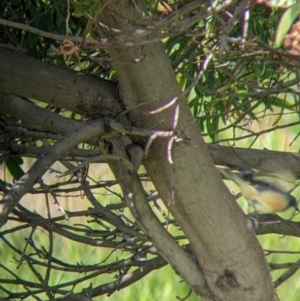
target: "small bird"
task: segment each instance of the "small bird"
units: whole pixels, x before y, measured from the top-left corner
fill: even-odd
[[[286,172],[273,174],[268,174],[248,172],[241,176],[232,172],[228,169],[222,169],[221,172],[226,178],[235,182],[240,187],[242,196],[250,203],[255,210],[274,214],[274,213],[283,211],[291,207],[298,211],[297,202],[294,196],[289,193],[289,187],[295,186],[294,180],[292,175]]]

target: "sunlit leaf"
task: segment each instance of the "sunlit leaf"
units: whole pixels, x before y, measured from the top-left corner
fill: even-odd
[[[259,2],[264,3],[271,7],[276,8],[285,8],[289,7],[295,3],[297,1],[295,0],[268,0],[266,1],[259,1],[257,2],[261,3]]]
[[[275,47],[279,48],[282,44],[283,41],[291,26],[299,14],[300,12],[300,0],[296,0],[298,1],[292,6],[285,11],[280,20],[276,31],[275,43]]]

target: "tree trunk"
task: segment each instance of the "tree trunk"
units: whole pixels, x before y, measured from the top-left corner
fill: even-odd
[[[148,157],[144,160],[144,164],[159,194],[186,235],[190,242],[200,270],[204,275],[207,287],[207,292],[200,291],[185,278],[186,271],[180,270],[176,264],[172,266],[196,292],[205,296],[205,300],[277,300],[274,290],[266,260],[255,236],[254,231],[248,228],[246,218],[223,183],[215,167],[187,104],[176,81],[175,76],[163,47],[160,43],[156,43],[137,48],[110,49],[109,53],[116,69],[119,81],[120,94],[126,108],[129,112],[130,119],[136,126],[160,130],[169,130],[174,129],[174,139],[180,130],[184,141],[172,144],[172,154],[167,154],[167,145],[170,141],[155,140],[151,146]],[[133,24],[144,16],[148,12],[141,6],[133,5],[131,1],[123,1],[116,3],[110,2],[102,11],[100,21],[109,26],[123,30],[134,30]],[[166,110],[162,107],[178,96],[177,101]],[[179,109],[176,130],[173,126],[177,117],[176,110],[177,104]],[[154,110],[158,110],[154,115],[149,113]],[[145,141],[137,140],[140,144]]]

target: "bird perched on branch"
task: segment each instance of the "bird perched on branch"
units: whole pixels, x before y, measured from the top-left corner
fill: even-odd
[[[235,173],[228,169],[222,169],[221,172],[226,178],[235,182],[240,187],[242,196],[250,203],[255,210],[270,213],[274,213],[283,211],[291,207],[298,211],[299,211],[295,197],[290,194],[291,189],[295,186],[295,179],[292,174],[285,171],[283,172],[271,174],[261,173],[255,173],[251,171],[245,171],[240,174]]]

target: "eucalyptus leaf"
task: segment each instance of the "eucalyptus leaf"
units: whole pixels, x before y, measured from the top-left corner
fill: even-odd
[[[287,9],[282,16],[279,22],[276,32],[275,43],[275,47],[278,48],[280,47],[285,37],[293,23],[299,14],[300,12],[300,0],[296,0],[298,1],[292,6]]]

